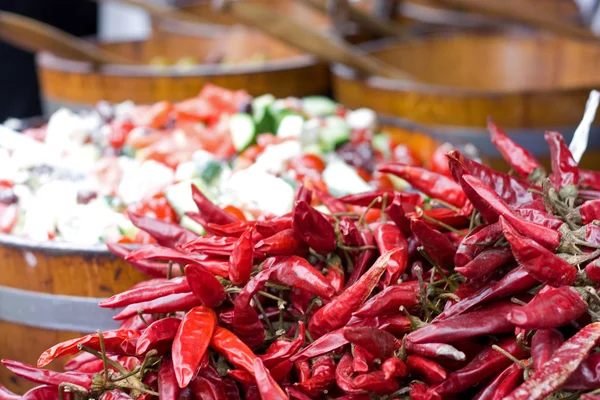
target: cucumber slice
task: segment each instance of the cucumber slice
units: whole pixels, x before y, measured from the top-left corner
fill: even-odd
[[[349,140],[351,131],[348,125],[344,119],[336,116],[326,118],[325,125],[321,131],[319,140],[321,147],[324,152],[329,152],[334,150],[339,145]]]
[[[303,110],[307,115],[311,116],[315,116],[322,117],[331,116],[335,114],[338,107],[337,103],[330,99],[324,96],[311,96],[303,98]]]
[[[252,117],[247,114],[240,113],[232,115],[229,122],[229,127],[235,150],[238,152],[242,151],[252,144],[255,140],[257,132],[255,123]]]
[[[192,198],[191,189],[191,184],[193,184],[206,196],[210,199],[211,198],[207,185],[200,179],[194,179],[181,182],[169,187],[165,191],[165,195],[169,203],[178,214],[179,215],[183,215],[187,212],[197,212],[198,209]]]
[[[285,138],[290,137],[299,138],[302,134],[304,123],[304,119],[299,115],[286,115],[281,121],[277,130],[277,136]]]
[[[202,226],[192,219],[184,215],[185,216],[182,216],[180,220],[180,224],[182,227],[187,229],[197,234],[202,236],[206,233],[204,228]]]

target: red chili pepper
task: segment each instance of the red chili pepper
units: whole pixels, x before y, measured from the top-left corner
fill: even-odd
[[[151,350],[157,350],[161,355],[166,353],[170,349],[172,341],[175,337],[182,319],[172,317],[168,317],[154,322],[147,327],[142,333],[137,342],[136,350],[136,354],[143,355]]]
[[[570,376],[564,387],[570,390],[593,390],[600,387],[600,353],[593,353],[588,356],[579,366],[575,372]]]
[[[355,372],[360,373],[365,373],[370,371],[372,363],[376,358],[361,346],[354,346],[354,350],[353,353],[354,357],[353,362],[353,368]]]
[[[19,395],[15,394],[2,385],[0,385],[0,400],[18,400],[22,397]]]
[[[550,215],[546,212],[531,208],[517,208],[515,211],[518,216],[525,220],[545,227],[550,229],[557,230],[563,225],[563,221],[562,221],[555,217]]]
[[[266,350],[264,355],[259,356],[265,365],[270,368],[288,359],[293,355],[301,348],[305,341],[306,329],[304,324],[301,320],[298,324],[299,326],[299,332],[297,338],[291,341],[280,340],[272,343],[270,347]]]
[[[255,225],[256,230],[264,237],[269,237],[273,235],[286,229],[292,229],[292,214],[290,213],[264,221],[257,221]]]
[[[351,354],[347,352],[343,356],[339,362],[335,372],[336,384],[341,389],[346,393],[364,393],[364,390],[358,389],[354,386],[352,376],[355,372],[353,368],[353,358]]]
[[[331,213],[343,213],[348,211],[344,203],[339,199],[330,195],[328,192],[318,189],[314,189],[316,196],[322,204],[326,206]]]
[[[321,356],[314,361],[311,378],[303,382],[295,383],[294,387],[300,390],[313,398],[317,397],[332,386],[335,382],[335,373],[336,365],[334,359],[330,356]]]
[[[531,400],[543,399],[557,389],[561,387],[576,370],[589,353],[597,344],[600,339],[600,322],[587,325],[568,340],[553,354],[552,358],[543,364],[538,371],[504,399],[511,400],[527,399]]]
[[[550,175],[550,179],[554,187],[559,193],[563,193],[567,190],[571,191],[576,190],[579,183],[579,168],[561,134],[553,131],[546,131],[544,137],[549,146],[552,171]]]
[[[537,197],[532,194],[529,190],[531,186],[526,182],[501,172],[496,171],[472,160],[463,156],[458,150],[452,150],[447,155],[451,171],[454,178],[461,186],[467,196],[474,206],[481,211],[477,204],[473,202],[472,196],[469,192],[469,188],[465,186],[461,176],[466,175],[472,175],[478,178],[488,186],[493,189],[502,200],[512,207],[518,207],[523,205],[532,203]],[[483,217],[487,220],[487,216],[483,213]]]
[[[415,188],[430,197],[437,199],[441,199],[457,207],[463,207],[467,200],[465,195],[459,184],[453,181],[445,175],[441,175],[423,168],[394,163],[379,165],[378,170],[382,172],[389,173],[399,177],[405,180]]]
[[[597,259],[592,262],[586,266],[585,271],[587,277],[592,281],[596,283],[600,283],[600,259]]]
[[[254,245],[256,250],[271,255],[289,255],[300,254],[302,255],[307,253],[308,249],[307,245],[303,242],[302,238],[298,235],[294,229],[286,229],[271,236],[263,239]]]
[[[512,224],[518,232],[536,241],[545,247],[554,250],[561,244],[561,237],[560,233],[553,229],[549,228],[526,221],[515,215],[512,211],[492,189],[480,180],[473,176],[466,175],[462,177],[467,186],[471,188],[475,194],[473,195],[479,197],[479,202],[487,207],[486,216],[495,213],[496,218],[489,222],[494,222],[501,216]],[[474,199],[470,196],[471,202]]]
[[[142,216],[129,212],[128,215],[132,223],[152,236],[160,245],[168,247],[176,247],[193,240],[199,236],[193,232],[186,229],[177,224],[145,216]]]
[[[78,345],[83,345],[100,352],[100,342],[98,334],[91,334],[86,336],[69,340],[58,344],[45,351],[39,358],[37,363],[39,367],[43,367],[49,364],[53,360],[57,358],[74,355],[80,352]],[[124,330],[112,330],[103,332],[105,351],[108,353],[123,355],[135,355],[135,349],[137,341],[140,336],[140,331]]]
[[[474,400],[501,400],[519,385],[523,380],[523,370],[519,364],[512,364],[500,373],[475,396]],[[528,364],[528,360],[522,360],[521,362],[526,365]]]
[[[383,205],[383,197],[386,196],[389,204],[395,196],[403,196],[408,203],[422,204],[422,200],[418,194],[402,193],[396,192],[392,190],[379,189],[381,190],[375,190],[368,192],[347,195],[338,199],[345,204],[349,204],[355,206],[366,207],[370,206],[373,208],[381,208]]]
[[[454,347],[450,345],[442,343],[428,343],[418,344],[411,342],[413,341],[405,340],[405,347],[407,352],[416,354],[424,357],[435,358],[441,357],[448,358],[453,360],[462,361],[466,359],[465,354]]]
[[[543,290],[538,293],[528,304],[511,311],[507,318],[512,323],[516,326],[529,330],[548,329],[563,326],[578,318],[586,312],[588,306],[583,297],[575,288],[566,286],[555,289],[547,285]],[[551,310],[550,314],[546,310]]]
[[[310,364],[308,361],[304,360],[299,362],[294,363],[294,368],[299,382],[303,382],[310,378],[311,373],[311,369]]]
[[[207,223],[212,223],[224,225],[230,223],[237,221],[237,219],[233,216],[212,203],[195,185],[191,184],[192,193],[192,197],[198,208],[202,218]]]
[[[414,331],[407,336],[407,340],[417,343],[449,343],[478,336],[498,333],[509,332],[514,329],[514,325],[506,320],[506,316],[514,309],[519,306],[510,302],[503,302],[472,312],[448,318]]]
[[[176,378],[180,388],[185,388],[195,376],[201,361],[205,354],[216,326],[216,315],[213,310],[204,306],[200,306],[194,308],[187,313],[181,322],[173,342],[172,351],[173,366]]]
[[[449,143],[445,143],[435,149],[430,158],[430,166],[432,171],[449,177],[453,177],[449,168],[447,159],[445,155],[455,147]]]
[[[502,216],[500,219],[504,234],[511,247],[514,256],[518,263],[525,268],[531,276],[541,282],[547,283],[553,286],[572,285],[576,279],[577,273],[577,269],[533,240],[528,237],[521,236]]]
[[[206,269],[198,265],[190,264],[185,267],[185,274],[192,291],[201,302],[203,304],[209,307],[217,307],[222,303],[226,296],[224,289],[220,282]]]
[[[565,342],[563,335],[555,329],[549,329],[547,330],[538,330],[533,336],[531,340],[531,354],[533,361],[533,367],[536,371],[540,369],[542,365],[552,358],[553,353]]]
[[[387,359],[393,355],[395,351],[401,347],[401,342],[391,334],[387,332],[374,327],[362,326],[364,327],[344,327],[344,336],[349,342],[362,347],[381,360]]]
[[[306,395],[299,390],[289,386],[285,388],[287,394],[291,400],[312,400],[312,398]]]
[[[406,365],[411,373],[421,377],[429,384],[434,384],[439,383],[445,380],[447,376],[447,374],[443,367],[433,361],[426,358],[415,355],[409,355],[406,360]]]
[[[326,254],[333,252],[336,247],[336,237],[334,229],[332,225],[327,218],[304,201],[297,201],[294,208],[292,222],[293,229],[300,238],[310,247],[319,253]]]
[[[104,393],[100,398],[100,400],[124,400],[133,399],[129,395],[120,390],[114,389]]]
[[[222,236],[239,237],[250,228],[256,224],[256,221],[250,221],[240,220],[234,222],[223,225],[211,223],[208,223],[205,229],[207,233],[218,236]]]
[[[582,223],[586,225],[596,220],[600,220],[600,198],[595,200],[590,200],[583,203],[579,209],[581,217]]]
[[[390,286],[369,299],[360,309],[353,313],[354,316],[362,318],[372,317],[386,315],[398,312],[400,306],[404,306],[409,310],[420,304],[419,284],[415,281],[405,282]]]
[[[181,392],[181,390],[178,385],[172,360],[169,358],[164,358],[159,368],[158,375],[158,384],[159,398],[162,400],[179,400]]]
[[[86,352],[82,352],[69,360],[65,363],[64,367],[65,371],[76,371],[83,366],[88,363],[99,359],[94,355]]]
[[[238,239],[231,237],[201,236],[189,242],[188,242],[181,246],[185,251],[192,251],[206,255],[223,256],[229,256],[233,250]]]
[[[454,260],[456,266],[461,267],[467,264],[475,258],[479,254],[496,243],[499,240],[503,237],[502,228],[499,223],[492,223],[494,224],[481,225],[470,231],[464,238],[457,249]]]
[[[460,393],[472,387],[478,383],[500,372],[506,367],[511,364],[511,360],[507,358],[504,354],[499,353],[490,346],[481,351],[471,362],[464,367],[450,374],[446,380],[436,386],[429,389],[430,393],[444,394],[451,393]],[[518,359],[526,358],[528,354],[516,342],[515,338],[504,338],[496,345]]]
[[[313,338],[317,338],[326,333],[345,325],[350,320],[352,313],[358,309],[365,301],[369,296],[377,284],[386,269],[389,259],[400,249],[395,249],[381,255],[372,267],[355,282],[352,286],[348,287],[335,299],[317,311],[311,319],[308,328]]]
[[[107,246],[111,253],[124,260],[126,260],[136,269],[145,274],[154,277],[163,278],[168,276],[169,267],[166,263],[153,262],[145,260],[134,261],[132,260],[127,260],[132,251],[125,247],[117,244],[108,243]],[[181,275],[180,271],[173,271],[173,276]]]
[[[257,357],[236,335],[224,328],[216,327],[210,342],[211,349],[224,356],[229,362],[238,367],[253,375],[254,374],[253,365],[254,361]]]
[[[579,172],[579,184],[584,187],[594,190],[600,190],[600,172],[580,169]]]
[[[381,368],[384,373],[385,379],[404,377],[408,375],[408,369],[405,363],[400,359],[396,357],[391,357],[386,360],[382,363]]]
[[[68,383],[80,386],[89,390],[92,383],[92,377],[90,374],[75,372],[69,372],[61,373],[34,367],[27,364],[16,361],[8,360],[1,360],[2,364],[14,374],[31,382],[54,386],[57,387],[62,383]]]
[[[432,260],[440,267],[445,268],[453,265],[456,248],[448,238],[438,231],[432,228],[423,221],[416,219],[411,219],[411,228],[414,234],[419,240],[424,249]]]
[[[400,230],[395,224],[389,223],[384,223],[377,226],[374,232],[374,239],[381,254],[385,253],[393,249],[398,249],[388,262],[384,279],[384,285],[389,285],[396,282],[406,269],[408,261],[408,244],[406,239]]]
[[[190,387],[197,400],[227,400],[226,388],[222,379],[216,369],[209,364],[205,367],[201,369],[195,377],[190,383]]]
[[[249,281],[253,265],[254,249],[252,237],[253,233],[253,229],[251,228],[245,231],[239,238],[230,256],[229,278],[234,285],[244,285]]]
[[[398,390],[400,384],[394,379],[386,379],[384,371],[375,371],[373,372],[359,375],[352,380],[352,384],[356,389],[369,391],[369,393],[373,393],[381,395],[390,394]]]
[[[513,255],[511,249],[507,247],[503,247],[499,248],[493,248],[487,249],[480,253],[472,260],[463,266],[454,268],[456,272],[458,272],[468,278],[473,279],[479,279],[493,272],[499,268],[513,260]]]
[[[410,220],[406,217],[405,212],[402,201],[402,196],[396,194],[390,204],[386,207],[385,212],[389,217],[396,225],[402,232],[406,236],[413,234],[410,228]]]
[[[373,250],[367,249],[367,250],[360,252],[356,258],[354,269],[351,273],[346,284],[346,287],[349,287],[356,283],[356,282],[364,273],[375,253]],[[367,246],[372,246],[375,244],[373,234],[368,230],[363,230],[359,232],[362,241],[362,245]]]
[[[38,386],[28,391],[22,396],[18,397],[22,400],[60,400],[59,393],[56,386]],[[63,393],[64,399],[69,400],[73,398],[72,393]]]
[[[288,398],[284,391],[281,388],[275,381],[260,359],[256,358],[254,361],[254,369],[253,369],[257,384],[260,395],[262,400],[288,400]]]
[[[409,395],[411,400],[427,400],[438,399],[439,397],[432,396],[427,392],[428,386],[421,382],[412,382],[410,385],[410,391]],[[435,393],[431,394],[435,396]]]
[[[201,302],[194,293],[184,293],[182,294],[176,294],[163,297],[146,302],[139,303],[128,306],[113,318],[115,320],[123,320],[139,314],[140,312],[144,314],[155,314],[170,313],[180,311],[186,311],[196,306],[201,305]]]
[[[342,268],[339,264],[333,264],[328,266],[326,278],[329,283],[335,290],[335,294],[339,294],[343,291],[345,284],[345,277],[344,272]]]
[[[98,306],[108,308],[115,308],[127,306],[129,305],[152,300],[174,294],[187,293],[192,292],[185,277],[178,277],[160,284],[146,287],[137,287],[118,294],[100,302]]]
[[[543,176],[544,171],[542,166],[530,152],[516,143],[507,136],[505,132],[493,123],[491,119],[488,119],[488,129],[492,141],[496,147],[510,166],[513,169],[523,178],[530,178],[534,172],[539,175]]]

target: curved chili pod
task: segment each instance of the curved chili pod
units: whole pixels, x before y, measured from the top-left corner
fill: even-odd
[[[172,359],[176,378],[180,388],[185,388],[194,377],[210,343],[216,324],[216,315],[212,309],[204,306],[200,306],[194,308],[187,313],[181,322],[173,342],[172,351]]]
[[[417,281],[411,281],[409,282],[403,282],[395,285],[389,286],[372,297],[362,305],[363,306],[353,313],[353,316],[364,318],[380,316],[398,312],[400,306],[404,306],[409,310],[420,304],[420,298],[419,285]]]
[[[422,377],[425,382],[429,384],[434,384],[439,383],[445,380],[447,376],[447,373],[444,368],[437,363],[433,361],[423,357],[415,355],[409,355],[406,360],[406,364],[410,372],[418,376]]]
[[[136,354],[143,355],[151,350],[157,350],[159,354],[163,354],[170,350],[170,345],[175,337],[182,319],[171,317],[152,322],[142,333],[137,342],[136,350]]]
[[[579,180],[579,168],[561,134],[554,131],[546,131],[544,137],[549,146],[550,156],[552,171],[550,175],[550,179],[555,189],[561,193],[565,193],[565,191],[571,191],[575,190],[575,196]]]
[[[154,262],[146,260],[141,260],[135,261],[126,259],[132,251],[125,247],[117,244],[107,243],[107,247],[113,254],[122,259],[125,260],[137,270],[149,276],[160,278],[166,278],[169,272],[169,268],[168,264],[159,262]],[[172,271],[174,276],[181,275],[176,269]]]
[[[511,249],[507,247],[501,247],[499,248],[490,248],[485,250],[479,254],[472,260],[463,266],[461,267],[455,267],[455,271],[458,272],[468,278],[473,279],[479,279],[493,272],[504,265],[513,260],[513,255]]]
[[[503,237],[502,228],[499,223],[492,223],[494,224],[481,225],[470,231],[463,239],[458,247],[454,258],[454,262],[457,267],[461,267],[467,264],[475,258],[479,254],[496,243],[496,242]]]
[[[418,239],[430,258],[440,267],[445,268],[453,265],[456,248],[449,239],[440,232],[432,228],[422,220],[416,219],[411,219],[411,228],[414,234]]]
[[[45,385],[43,386],[39,386],[29,390],[24,395],[19,397],[22,400],[58,400],[60,399],[58,390],[56,386],[51,386]],[[70,399],[73,397],[71,393],[63,393],[64,398],[65,400]]]
[[[406,269],[408,261],[408,242],[398,227],[392,223],[382,223],[376,227],[373,237],[381,254],[382,254],[393,249],[398,249],[390,259],[387,266],[384,279],[384,285],[389,285],[394,282],[396,282]]]
[[[328,219],[322,214],[304,201],[297,201],[294,208],[292,220],[292,226],[297,235],[310,247],[321,254],[327,254],[333,252],[336,248],[336,237],[334,228]]]
[[[163,297],[146,302],[135,304],[128,306],[113,318],[115,320],[123,320],[139,314],[137,313],[150,314],[157,314],[170,313],[180,311],[186,311],[196,306],[201,305],[201,302],[194,293],[183,293],[181,294],[176,294]]]
[[[473,400],[501,400],[519,385],[523,380],[523,370],[519,364],[512,364],[500,373],[475,396]],[[528,364],[528,360],[522,360],[521,362],[526,365]]]
[[[294,387],[300,390],[313,398],[317,397],[332,386],[335,382],[335,376],[336,364],[334,360],[330,355],[318,357],[314,362],[312,369],[312,374],[310,378],[303,382],[295,383]]]
[[[30,365],[16,361],[8,360],[1,360],[2,364],[14,374],[31,382],[58,387],[62,383],[68,383],[80,386],[89,390],[92,383],[92,375],[90,374],[75,372],[69,372],[61,373],[49,370],[34,367]]]
[[[228,400],[225,386],[223,381],[216,369],[209,364],[200,370],[196,376],[190,383],[190,387],[196,398],[201,400],[205,399],[218,400]]]
[[[284,391],[281,388],[275,381],[260,359],[256,358],[254,361],[254,366],[253,370],[256,377],[257,384],[260,395],[262,400],[288,400],[288,398]]]
[[[397,349],[401,347],[402,343],[391,334],[383,330],[373,327],[361,326],[363,327],[344,327],[344,337],[351,343],[364,348],[376,357],[382,360],[391,357]]]
[[[253,375],[254,371],[253,363],[257,356],[236,335],[224,328],[217,326],[210,340],[210,348],[222,355],[232,364],[240,368]]]
[[[249,281],[253,265],[254,253],[254,247],[252,237],[253,233],[253,229],[251,228],[244,231],[239,238],[230,256],[229,278],[234,285],[244,285]]]
[[[271,255],[293,255],[298,254],[303,255],[307,253],[308,247],[294,229],[287,229],[276,233],[259,241],[254,247],[258,251]]]
[[[555,329],[548,329],[546,330],[538,330],[533,336],[531,340],[531,354],[533,362],[533,366],[534,370],[539,370],[544,363],[551,359],[554,352],[565,342],[563,335]]]
[[[8,389],[2,385],[0,383],[0,400],[18,400],[22,397],[19,395],[15,394]]]
[[[198,265],[190,264],[185,267],[185,274],[191,290],[201,302],[203,304],[209,307],[217,307],[222,303],[226,296],[224,289],[218,279],[204,268]]]
[[[381,369],[384,373],[385,379],[404,377],[408,375],[408,369],[405,363],[400,359],[396,357],[392,357],[385,360],[382,364]]]
[[[376,371],[359,375],[352,380],[353,386],[357,389],[362,390],[381,395],[391,394],[398,390],[399,384],[397,380],[393,379],[386,379],[384,371]]]
[[[233,216],[212,203],[194,184],[191,184],[192,198],[198,207],[199,213],[204,221],[207,223],[214,223],[223,225],[237,221],[237,219]]]
[[[535,179],[534,172],[541,177],[544,173],[544,169],[537,159],[527,150],[513,141],[512,139],[489,118],[487,124],[491,139],[495,146],[509,165],[513,169],[522,177]]]
[[[433,358],[443,357],[459,361],[462,361],[466,359],[465,354],[454,347],[450,345],[442,343],[429,343],[417,344],[407,340],[404,343],[407,352],[416,354],[421,356]]]
[[[100,302],[98,306],[106,308],[115,308],[127,306],[134,304],[152,300],[174,294],[189,293],[191,290],[185,277],[178,277],[160,284],[147,287],[137,287],[120,293]]]
[[[158,384],[159,398],[162,400],[178,400],[181,393],[181,390],[177,382],[172,360],[169,358],[164,358],[159,368],[158,373]]]
[[[128,215],[132,223],[136,226],[149,234],[162,246],[171,247],[176,247],[185,243],[193,240],[199,236],[197,234],[184,228],[177,224],[145,216],[142,216],[129,212]]]

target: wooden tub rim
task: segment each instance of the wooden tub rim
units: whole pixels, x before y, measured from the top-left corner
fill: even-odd
[[[78,244],[60,241],[40,241],[16,235],[10,234],[0,233],[0,246],[7,247],[17,248],[28,251],[37,251],[56,256],[74,254],[88,256],[113,256],[106,245],[107,244],[99,243],[91,245]]]
[[[428,94],[437,94],[458,97],[470,97],[475,96],[491,98],[491,99],[517,95],[524,96],[540,95],[561,93],[565,94],[578,92],[582,90],[591,90],[588,85],[574,86],[567,88],[541,89],[513,89],[499,90],[464,88],[420,82],[413,80],[402,80],[377,76],[361,79],[367,86],[388,91],[409,91]],[[394,44],[414,43],[423,42],[432,38],[437,39],[448,39],[473,35],[473,32],[457,32],[449,33],[445,32],[441,34],[414,34],[402,39],[387,38],[366,42],[357,46],[367,54],[385,49]],[[517,31],[493,32],[484,32],[478,33],[479,36],[492,37],[538,38],[543,37],[553,39],[557,37],[548,34],[519,30]],[[360,78],[352,68],[337,63],[330,66],[333,77],[349,80],[359,80]],[[596,85],[600,88],[600,79]]]

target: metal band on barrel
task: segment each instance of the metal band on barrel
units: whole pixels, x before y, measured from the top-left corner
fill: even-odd
[[[0,286],[0,320],[33,327],[55,330],[91,333],[99,329],[104,331],[119,328],[119,322],[112,320],[112,316],[116,315],[116,311],[98,308],[98,303],[104,299],[88,297],[57,295]]]

